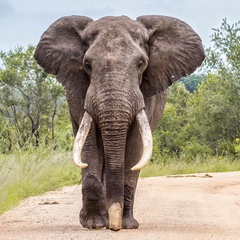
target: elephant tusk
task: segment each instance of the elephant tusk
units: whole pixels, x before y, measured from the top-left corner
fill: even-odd
[[[133,170],[139,170],[145,166],[146,165],[147,165],[150,160],[152,155],[153,145],[152,134],[147,117],[145,112],[143,109],[136,115],[136,119],[138,123],[140,132],[142,138],[143,146],[143,153],[142,157],[138,163],[130,169]]]
[[[91,127],[92,119],[92,118],[85,110],[85,112],[80,125],[74,142],[73,151],[73,159],[76,166],[80,168],[85,168],[89,165],[87,164],[82,162],[81,157],[82,150],[87,136]]]

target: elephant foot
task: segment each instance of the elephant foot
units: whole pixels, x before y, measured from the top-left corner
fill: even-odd
[[[82,226],[90,229],[98,229],[102,228],[107,227],[108,223],[108,214],[107,210],[105,193],[104,188],[101,182],[94,176],[89,174],[85,179],[83,183],[82,191],[83,197],[83,206],[80,212],[80,222]]]
[[[132,216],[127,216],[129,217],[123,217],[123,223],[122,225],[123,229],[137,229],[139,226],[139,224],[137,220]]]
[[[92,212],[90,213],[82,209],[80,213],[80,223],[81,223],[83,227],[90,229],[100,229],[108,226],[108,217],[107,213],[96,212]]]

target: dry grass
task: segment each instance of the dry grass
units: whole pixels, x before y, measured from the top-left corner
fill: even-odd
[[[31,151],[14,153],[9,155],[0,155],[0,214],[7,210],[8,210],[15,206],[23,199],[27,197],[41,194],[47,191],[54,190],[63,186],[76,184],[80,182],[81,178],[80,171],[74,165],[72,161],[71,154],[69,153],[58,151],[53,151],[50,149],[35,149]]]
[[[151,163],[141,170],[140,177],[146,178],[144,177],[161,176],[181,174],[197,173],[218,172],[239,171],[240,169],[240,160],[234,159],[236,160],[233,160],[227,157],[208,157],[208,158],[189,161],[182,159],[170,159],[166,162],[162,164],[159,160],[158,163]]]

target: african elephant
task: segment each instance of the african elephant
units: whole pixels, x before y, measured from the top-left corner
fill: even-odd
[[[51,25],[43,34],[37,46],[34,56],[40,66],[44,68],[45,72],[56,75],[58,80],[65,88],[75,140],[73,150],[73,156],[75,164],[82,169],[82,182],[83,206],[80,212],[80,222],[84,227],[97,229],[105,227],[113,230],[138,228],[139,224],[133,216],[134,197],[140,168],[144,167],[151,157],[152,149],[152,132],[157,126],[163,111],[166,101],[166,88],[181,77],[192,73],[202,62],[205,56],[200,37],[195,33],[191,27],[181,20],[170,17],[153,15],[155,16],[140,16],[135,21],[125,16],[115,17],[104,17],[95,21],[87,17],[79,16],[62,17]]]

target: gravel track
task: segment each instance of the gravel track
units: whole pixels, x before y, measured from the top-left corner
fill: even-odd
[[[213,173],[205,174],[185,175],[170,177],[159,177],[139,179],[136,196],[135,207],[135,216],[141,226],[136,230],[122,230],[115,232],[106,229],[98,230],[92,230],[84,229],[79,223],[78,216],[81,205],[81,186],[64,187],[63,189],[56,191],[48,192],[40,196],[31,197],[21,202],[21,204],[12,210],[0,216],[0,240],[19,240],[23,239],[32,240],[73,240],[77,239],[90,240],[102,240],[106,239],[119,240],[136,240],[192,239],[212,239],[235,240],[240,239],[240,172],[229,172],[225,173]]]

